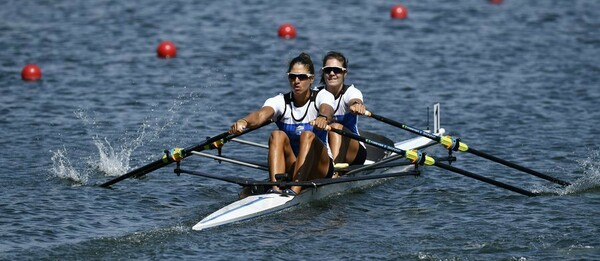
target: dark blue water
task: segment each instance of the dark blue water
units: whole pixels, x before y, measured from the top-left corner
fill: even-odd
[[[599,142],[600,58],[600,2],[592,0],[554,1],[505,1],[501,6],[482,1],[403,1],[410,11],[408,20],[390,20],[391,1],[298,1],[287,3],[268,1],[93,1],[6,1],[0,3],[0,126],[2,133],[0,166],[0,259],[325,259],[466,260],[565,260],[600,259],[600,147]],[[543,192],[545,196],[530,198],[439,169],[426,168],[422,176],[391,181],[380,186],[244,223],[198,232],[190,228],[203,217],[236,199],[238,187],[222,182],[172,174],[172,168],[161,169],[140,180],[124,180],[108,190],[97,185],[159,158],[163,149],[192,146],[227,129],[234,120],[260,107],[265,99],[289,88],[285,76],[288,60],[303,50],[311,54],[317,63],[329,49],[344,52],[350,60],[349,82],[363,90],[368,110],[425,129],[427,105],[442,102],[442,126],[474,148],[572,182],[572,186],[560,189],[548,182],[466,154],[459,154],[455,166],[533,191]],[[263,179],[266,173],[201,158],[187,158],[185,167],[226,175]],[[412,135],[371,119],[360,119],[362,127],[399,141]],[[249,160],[265,161],[265,151],[233,143],[225,146],[225,154]],[[43,80],[31,83],[20,81],[20,69],[27,63],[37,63],[43,70]],[[154,51],[161,40],[171,40],[179,47],[176,59],[158,59]],[[278,25],[289,22],[295,24],[299,37],[290,41],[276,36]],[[243,137],[248,140],[264,143],[272,126]],[[447,153],[438,146],[430,152],[441,157]]]

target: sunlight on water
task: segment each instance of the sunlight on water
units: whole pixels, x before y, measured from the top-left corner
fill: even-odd
[[[83,185],[87,184],[89,175],[84,173],[79,173],[72,165],[69,160],[66,148],[64,148],[53,152],[53,155],[51,159],[53,164],[51,172],[54,176],[62,179],[66,179],[75,182],[75,185]]]
[[[600,151],[596,150],[590,152],[588,158],[582,160],[578,160],[579,166],[583,172],[583,176],[572,183],[573,184],[560,193],[563,194],[568,194],[579,193],[587,191],[600,191]]]

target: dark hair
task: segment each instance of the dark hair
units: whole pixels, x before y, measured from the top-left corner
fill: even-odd
[[[348,61],[347,59],[342,53],[334,51],[330,51],[324,56],[322,66],[324,67],[326,63],[326,61],[333,58],[341,62],[343,67],[347,69],[348,67]],[[325,85],[325,77],[324,72],[321,72],[321,78],[320,83],[324,85]]]
[[[310,56],[310,55],[307,54],[303,52],[289,62],[288,73],[291,71],[292,67],[296,64],[300,64],[304,65],[308,68],[309,72],[310,73],[314,75],[315,71],[314,69],[314,65]]]

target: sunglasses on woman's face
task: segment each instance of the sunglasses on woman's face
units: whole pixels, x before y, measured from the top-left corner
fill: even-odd
[[[325,74],[331,74],[329,73],[334,72],[336,74],[340,74],[346,71],[346,68],[338,67],[333,67],[329,66],[331,67],[323,67],[322,70]]]
[[[292,81],[296,79],[297,78],[301,81],[303,81],[308,80],[311,76],[312,78],[313,74],[303,73],[287,73],[288,77],[289,80]]]

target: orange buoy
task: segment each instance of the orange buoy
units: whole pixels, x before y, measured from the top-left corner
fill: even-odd
[[[23,80],[28,81],[35,81],[41,78],[42,76],[41,69],[35,64],[27,64],[27,65],[23,67],[21,74]]]
[[[502,0],[490,0],[488,1],[492,4],[500,4],[504,1]]]
[[[163,41],[158,45],[157,50],[157,56],[161,58],[171,58],[176,56],[176,51],[177,53],[176,46],[170,41]]]
[[[391,14],[391,18],[396,19],[403,19],[407,18],[408,12],[407,8],[404,6],[400,4],[392,7],[390,12]]]
[[[285,23],[287,24],[282,24],[279,28],[278,33],[279,37],[287,39],[295,38],[296,36],[296,31],[295,27],[291,24],[289,23]]]

